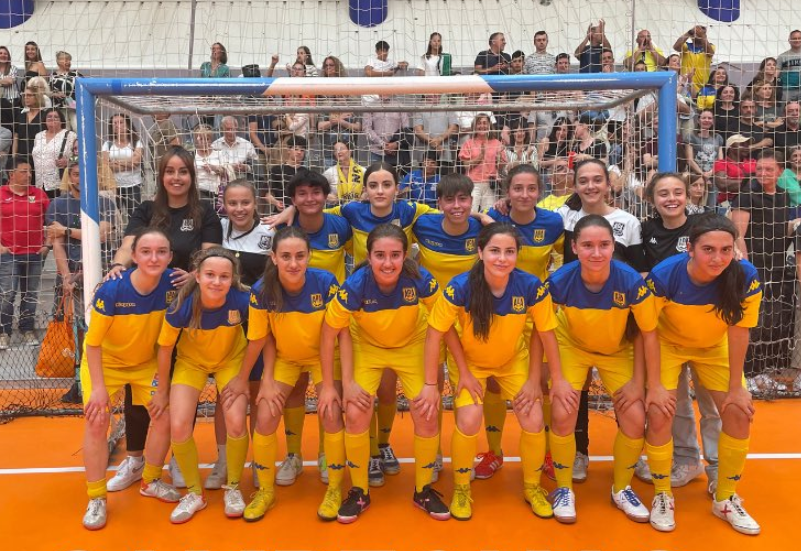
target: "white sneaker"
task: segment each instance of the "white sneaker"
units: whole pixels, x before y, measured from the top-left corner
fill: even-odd
[[[568,524],[576,523],[575,493],[570,489],[565,487],[560,487],[553,491],[549,497],[551,501],[554,516],[558,522]]]
[[[438,453],[436,457],[434,466],[432,470],[431,482],[432,484],[438,481],[439,475],[443,468],[443,457],[441,453]]]
[[[94,498],[89,501],[86,512],[83,518],[83,526],[90,531],[99,530],[106,526],[107,518],[107,500],[104,498]]]
[[[717,482],[717,478],[710,480],[708,484],[707,492],[710,498],[714,500],[716,498]]]
[[[704,473],[704,468],[700,463],[690,464],[674,462],[671,471],[671,486],[674,488],[683,487],[699,476]]]
[[[327,460],[324,452],[318,455],[318,468],[321,482],[327,485],[329,482]]]
[[[140,486],[140,495],[147,497],[152,497],[167,503],[175,503],[181,500],[181,494],[171,485],[168,484],[159,479],[158,479],[146,484],[143,480]]]
[[[227,482],[227,464],[225,459],[219,459],[214,464],[211,472],[205,481],[204,488],[208,490],[217,490],[222,488]]]
[[[0,334],[0,350],[6,350],[10,349],[10,336],[5,334]]]
[[[759,525],[746,511],[742,506],[742,500],[736,493],[728,499],[719,502],[715,499],[713,499],[712,511],[715,516],[728,522],[737,532],[748,535],[758,535],[761,529]]]
[[[34,347],[39,346],[39,342],[34,332],[32,331],[27,331],[23,333],[22,340],[22,344],[25,346]]]
[[[641,481],[649,484],[653,484],[650,468],[647,462],[641,457],[640,457],[635,466],[634,471],[635,476]]]
[[[577,452],[574,461],[572,475],[573,482],[581,483],[587,480],[588,474],[589,457],[581,452]]]
[[[246,505],[240,490],[236,487],[231,487],[225,486],[224,503],[224,511],[227,518],[238,518],[243,516]]]
[[[615,493],[613,487],[611,495],[611,499],[618,509],[622,510],[629,519],[635,522],[643,523],[649,521],[650,515],[649,511],[643,504],[631,487],[632,486],[628,486],[619,492]]]
[[[176,488],[186,488],[186,483],[174,456],[170,460],[168,469],[172,480],[173,486]]]
[[[180,502],[172,512],[170,516],[170,521],[175,524],[181,524],[189,521],[198,512],[206,508],[207,503],[202,495],[189,492],[181,498]]]
[[[673,496],[663,492],[656,494],[653,500],[650,515],[650,524],[656,530],[662,532],[670,532],[675,530],[675,501]]]
[[[136,457],[127,456],[120,464],[114,476],[109,481],[106,489],[110,492],[120,491],[126,489],[136,482],[140,481],[142,478],[145,462],[143,457],[134,458]]]
[[[298,476],[302,473],[303,469],[302,458],[290,452],[282,463],[276,475],[275,483],[280,486],[288,486],[294,484]]]

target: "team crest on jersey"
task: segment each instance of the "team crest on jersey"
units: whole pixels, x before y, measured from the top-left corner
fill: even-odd
[[[543,242],[545,238],[545,229],[535,229],[534,231],[533,238],[534,242],[539,243]]]
[[[184,219],[181,224],[180,231],[185,232],[190,232],[194,231],[194,220],[192,219]]]
[[[331,248],[338,248],[340,244],[339,242],[339,238],[338,234],[334,233],[335,234],[328,234],[328,246]]]
[[[613,232],[614,236],[618,237],[622,237],[624,233],[624,229],[625,227],[624,223],[620,222],[616,222],[614,223],[613,224]]]
[[[176,290],[168,290],[165,295],[165,300],[168,305],[172,304],[172,302],[176,299],[178,291]]]
[[[323,299],[321,294],[314,293],[316,294],[311,294],[310,299],[311,297],[311,304],[313,308],[319,308],[323,306]]]
[[[679,239],[676,246],[676,250],[681,253],[686,252],[688,249],[688,245],[689,237],[687,236],[683,236],[679,238]]]
[[[268,235],[265,235],[260,238],[258,245],[259,248],[266,251],[271,249],[272,243],[272,237]]]
[[[237,325],[241,323],[241,316],[239,310],[229,310],[228,315],[228,321],[229,325]]]
[[[512,296],[512,310],[519,313],[525,311],[525,301],[524,297],[520,296]]]
[[[465,240],[465,248],[466,252],[473,253],[476,251],[476,239],[474,238],[469,238]]]
[[[615,291],[613,294],[613,302],[621,307],[625,305],[625,293]]]
[[[403,298],[405,302],[412,303],[416,301],[417,295],[416,289],[413,287],[404,287],[403,290]]]

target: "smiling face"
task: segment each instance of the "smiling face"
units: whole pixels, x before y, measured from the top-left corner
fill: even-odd
[[[373,241],[371,250],[368,253],[368,262],[373,273],[374,278],[377,284],[381,287],[390,287],[396,284],[400,277],[406,256],[406,252],[401,240],[391,237],[382,237]]]
[[[188,196],[192,182],[190,169],[179,156],[174,155],[167,161],[162,178],[162,184],[169,199],[177,200],[179,202],[185,200]]]
[[[224,194],[224,207],[227,215],[234,228],[240,231],[245,231],[250,229],[253,224],[256,207],[256,202],[253,190],[247,187],[238,185],[226,187]]]
[[[714,125],[714,114],[708,110],[703,110],[699,115],[699,124],[701,129],[710,130]]]
[[[720,93],[720,97],[721,101],[728,102],[733,102],[736,98],[736,93],[734,87],[728,85],[722,88]]]
[[[232,284],[234,273],[234,267],[232,262],[228,258],[212,256],[205,259],[198,267],[195,276],[199,289],[202,303],[217,304],[224,302]]]
[[[607,173],[601,165],[594,163],[588,163],[579,167],[576,177],[575,187],[575,191],[579,196],[584,209],[596,206],[605,202],[610,186]]]
[[[515,267],[518,255],[518,251],[517,242],[513,236],[505,233],[499,233],[492,236],[483,249],[479,248],[479,258],[484,262],[484,276],[489,280],[495,280],[507,278]]]
[[[305,184],[296,186],[294,195],[292,199],[294,205],[300,215],[309,216],[314,216],[320,214],[323,210],[325,205],[326,197],[321,187],[306,185]]]
[[[488,117],[481,115],[474,120],[474,135],[477,137],[486,137],[489,133],[491,125],[490,120]]]
[[[681,179],[671,176],[661,178],[656,184],[653,191],[654,195],[653,200],[655,208],[663,219],[668,220],[680,218],[685,215],[685,210],[687,202],[687,193],[685,184]]]
[[[9,63],[11,58],[9,50],[5,47],[0,47],[0,63]]]
[[[458,225],[465,223],[470,215],[473,201],[472,196],[463,192],[460,192],[452,196],[442,197],[438,199],[438,207],[443,213],[445,217],[451,224]]]
[[[36,61],[38,50],[37,46],[33,44],[27,44],[25,47],[25,57],[26,61]]]

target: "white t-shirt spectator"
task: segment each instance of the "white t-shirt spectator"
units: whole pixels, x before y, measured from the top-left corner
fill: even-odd
[[[35,186],[49,192],[58,189],[62,179],[56,162],[61,152],[64,157],[70,157],[76,136],[73,132],[64,129],[59,132],[48,142],[46,138],[46,131],[39,132],[35,137],[32,155],[35,171]]]
[[[207,169],[206,167],[223,167],[223,163],[219,151],[212,150],[208,156],[203,157],[196,152],[195,157],[195,165],[197,182],[198,188],[202,191],[212,193],[217,193],[221,181],[218,173]]]
[[[130,143],[121,148],[110,141],[105,141],[102,147],[102,152],[108,152],[110,161],[132,161],[136,149],[142,149],[141,141],[137,141],[133,149]],[[116,183],[118,188],[128,188],[142,185],[142,177],[141,168],[138,166],[130,171],[123,171],[114,173]]]

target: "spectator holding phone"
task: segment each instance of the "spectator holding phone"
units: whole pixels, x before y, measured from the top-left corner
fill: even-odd
[[[645,29],[638,32],[636,41],[637,47],[634,52],[628,51],[625,58],[624,64],[627,69],[634,70],[634,65],[640,62],[644,63],[648,72],[656,71],[668,63],[662,51],[653,44],[650,31]]]
[[[605,34],[605,22],[602,18],[597,25],[589,24],[586,36],[576,49],[574,53],[575,57],[579,60],[579,73],[598,73],[602,72],[602,63],[601,59],[603,51],[613,49]]]
[[[697,95],[698,91],[706,84],[709,78],[712,61],[715,53],[715,46],[708,40],[706,26],[696,25],[678,38],[673,47],[675,51],[681,53],[681,74],[692,73],[693,96]]]

